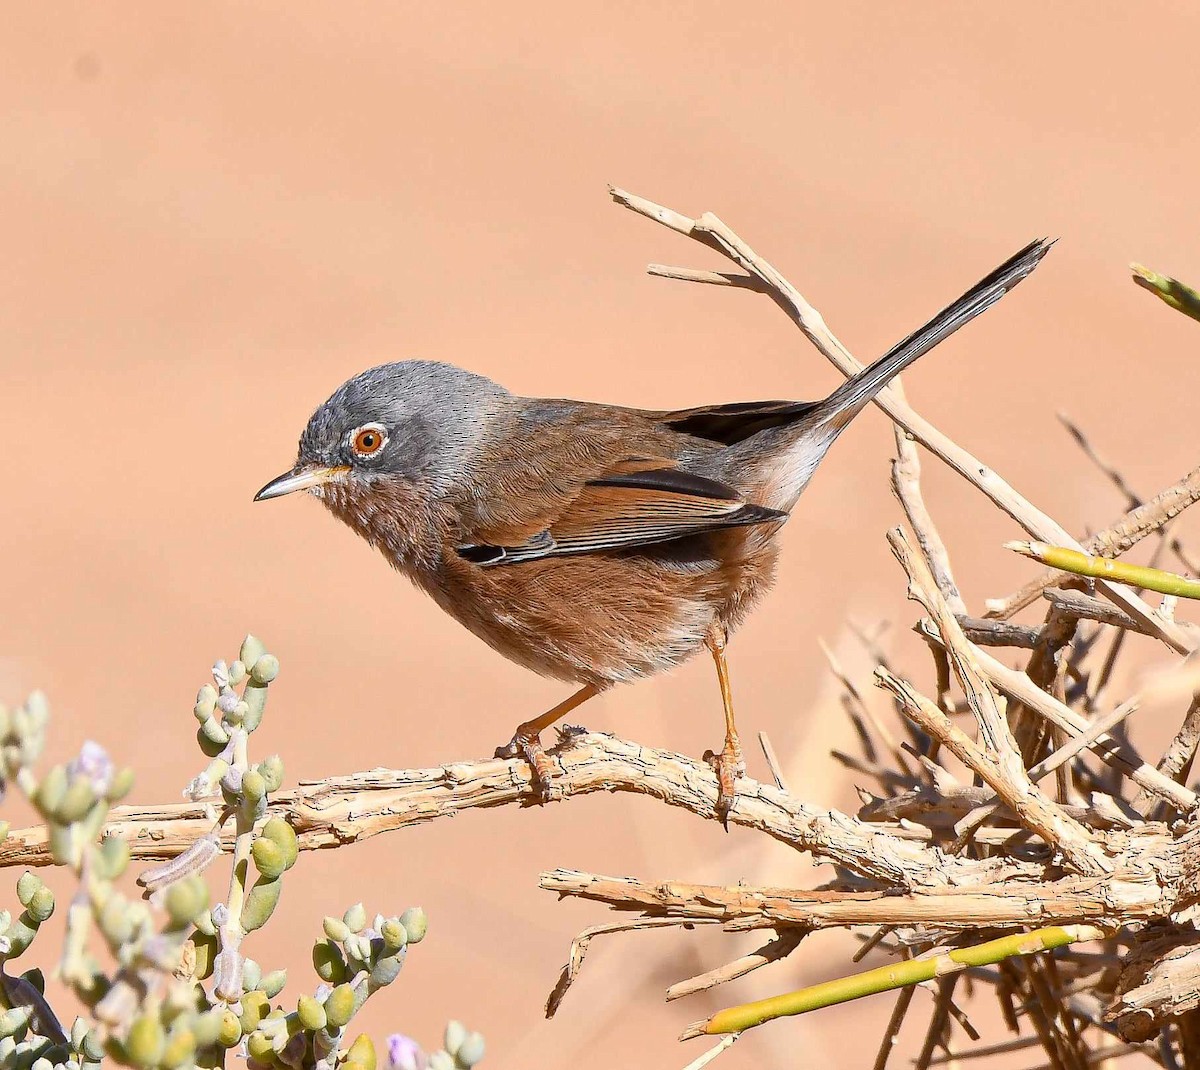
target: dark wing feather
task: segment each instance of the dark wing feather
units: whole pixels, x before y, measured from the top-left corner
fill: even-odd
[[[656,544],[717,529],[778,521],[786,517],[784,513],[745,502],[733,488],[719,481],[675,468],[666,467],[632,472],[623,469],[634,466],[621,461],[606,473],[585,483],[580,491],[548,528],[519,546],[470,545],[458,548],[460,556],[484,566],[516,563],[544,557],[624,549]]]
[[[802,418],[817,406],[818,402],[774,401],[733,403],[646,414],[674,431],[725,445],[732,445],[766,429],[790,424]]]

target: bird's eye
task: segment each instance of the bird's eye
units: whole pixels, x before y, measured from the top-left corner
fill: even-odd
[[[385,429],[379,425],[369,424],[358,429],[354,432],[351,444],[352,451],[359,457],[364,458],[374,456],[382,449],[386,442],[387,436]]]

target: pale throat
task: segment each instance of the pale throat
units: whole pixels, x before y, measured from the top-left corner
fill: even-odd
[[[347,481],[327,484],[315,490],[323,505],[336,517],[381,552],[396,569],[412,575],[433,567],[439,558],[441,547],[437,508],[420,489],[401,479],[356,480],[352,477]]]

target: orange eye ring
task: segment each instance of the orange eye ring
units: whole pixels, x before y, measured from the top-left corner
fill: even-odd
[[[361,458],[371,457],[379,453],[386,443],[388,437],[386,431],[382,426],[375,424],[369,424],[357,429],[353,434],[351,442],[351,448],[355,455]]]

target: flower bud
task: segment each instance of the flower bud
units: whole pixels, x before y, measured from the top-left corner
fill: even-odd
[[[459,1066],[468,1070],[482,1060],[485,1054],[485,1045],[483,1036],[477,1032],[469,1032],[462,1041],[455,1055],[455,1059]]]
[[[252,989],[244,994],[241,1001],[242,1008],[241,1029],[244,1034],[248,1034],[254,1031],[270,1011],[270,1004],[264,992],[256,989]]]
[[[273,1043],[270,1038],[259,1029],[250,1034],[247,1043],[247,1049],[249,1056],[257,1062],[269,1066],[275,1065],[274,1053],[275,1054]]]
[[[343,916],[343,921],[348,928],[353,933],[359,933],[366,925],[367,918],[365,910],[361,901],[347,909]]]
[[[449,1020],[444,1030],[443,1049],[452,1056],[456,1056],[459,1048],[467,1033],[466,1027],[459,1020]]]
[[[124,1041],[125,1052],[131,1062],[138,1068],[150,1068],[155,1066],[161,1058],[164,1050],[165,1038],[161,1023],[155,1015],[143,1014],[134,1020]]]
[[[408,941],[407,931],[398,918],[390,918],[385,920],[380,928],[380,934],[388,951],[394,952],[405,947]]]
[[[346,979],[346,964],[342,951],[333,943],[327,940],[315,942],[313,949],[312,957],[314,968],[319,977],[324,981],[331,984],[339,984]]]
[[[353,1016],[355,1009],[355,993],[351,985],[347,983],[340,983],[331,992],[324,1005],[328,1027],[335,1029],[341,1029],[348,1023]]]
[[[200,727],[197,733],[197,741],[203,753],[210,758],[215,758],[222,752],[229,741],[229,735],[225,728],[213,718],[209,718]]]
[[[250,677],[252,682],[261,686],[271,683],[277,676],[279,671],[279,661],[275,656],[268,653],[260,656],[254,663],[250,670]]]
[[[275,998],[284,987],[287,980],[287,970],[280,969],[271,972],[265,975],[261,982],[261,989],[269,999]]]
[[[50,918],[54,912],[55,902],[53,892],[47,887],[43,886],[36,891],[28,904],[27,911],[31,917],[37,924],[41,924]]]
[[[332,916],[325,916],[322,922],[323,930],[328,939],[336,942],[340,942],[346,939],[349,934],[349,930],[345,923],[340,919]]]
[[[100,1063],[104,1056],[104,1049],[100,1040],[94,1032],[88,1032],[77,1049],[87,1062]],[[0,1057],[0,1065],[5,1065],[4,1060]]]
[[[346,1054],[343,1065],[353,1070],[376,1070],[377,1058],[373,1042],[368,1034],[359,1034]]]
[[[133,931],[133,923],[123,897],[117,894],[112,894],[99,912],[98,925],[103,935],[110,945],[119,947],[131,938]]]
[[[199,690],[193,712],[198,722],[203,723],[214,715],[218,696],[216,689],[210,684],[205,684]]]
[[[285,870],[283,855],[278,846],[274,841],[264,836],[260,836],[253,842],[252,853],[256,867],[262,876],[268,880],[276,880]]]
[[[83,819],[96,801],[96,796],[91,783],[82,776],[70,782],[56,809],[56,816],[63,824],[70,824]]]
[[[262,830],[262,835],[275,842],[282,853],[284,861],[285,869],[291,869],[298,857],[299,849],[297,836],[293,828],[284,819],[277,817],[273,817],[266,822]]]
[[[269,756],[257,766],[258,771],[263,777],[266,783],[268,792],[273,792],[279,789],[283,781],[284,765],[280,756],[276,754]]]
[[[260,964],[254,960],[247,958],[243,962],[243,989],[246,991],[257,989],[260,984],[262,976],[262,972]]]
[[[251,768],[244,773],[241,779],[240,791],[249,803],[255,804],[266,795],[266,781],[256,769]]]
[[[173,1068],[194,1065],[193,1059],[196,1049],[196,1041],[194,1033],[186,1027],[181,1027],[173,1030],[167,1041],[160,1063],[164,1067]]]
[[[220,1033],[221,1023],[225,1010],[224,1008],[205,1011],[196,1015],[193,1019],[191,1025],[198,1049],[208,1047],[217,1043],[217,1039]]]
[[[27,1006],[9,1009],[0,1014],[0,1037],[8,1037],[12,1036],[26,1027],[32,1015],[32,1008]]]
[[[171,885],[165,892],[164,905],[170,920],[170,927],[174,929],[182,928],[193,923],[196,918],[208,905],[208,889],[203,880],[196,876],[190,876]]]
[[[327,1021],[325,1009],[317,1000],[310,996],[303,994],[298,997],[297,1014],[301,1024],[305,1029],[314,1031],[324,1029]]]
[[[241,925],[246,932],[254,931],[262,927],[269,919],[278,902],[281,891],[281,880],[277,878],[272,880],[265,877],[259,878],[252,887],[246,897],[242,912]]]
[[[23,907],[28,907],[34,895],[43,885],[41,879],[30,870],[26,870],[19,879],[16,887],[18,899]]]
[[[246,666],[253,666],[266,651],[263,642],[252,634],[247,634],[242,643],[239,652],[239,660]]]
[[[42,779],[35,792],[33,801],[44,817],[51,818],[57,810],[66,792],[68,785],[67,775],[64,766],[56,765],[49,770]]]
[[[126,796],[133,787],[135,780],[134,770],[130,767],[122,767],[115,772],[105,794],[106,800],[111,803],[115,803]]]
[[[399,919],[407,934],[408,943],[415,944],[420,942],[426,936],[428,921],[425,911],[420,907],[413,907],[404,911]]]

